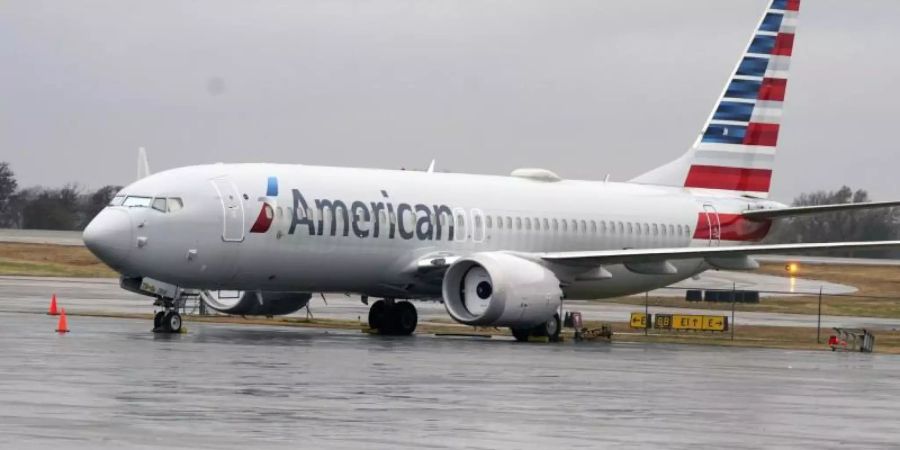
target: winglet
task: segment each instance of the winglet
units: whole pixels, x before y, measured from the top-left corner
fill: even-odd
[[[146,151],[144,147],[140,147],[138,150],[137,171],[137,181],[150,175],[150,170]]]

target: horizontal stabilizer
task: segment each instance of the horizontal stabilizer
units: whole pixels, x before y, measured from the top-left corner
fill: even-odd
[[[884,208],[900,206],[900,201],[884,201],[880,202],[870,202],[807,206],[772,209],[749,210],[741,213],[744,218],[751,219],[767,219],[789,217],[805,215],[849,211],[861,209]]]

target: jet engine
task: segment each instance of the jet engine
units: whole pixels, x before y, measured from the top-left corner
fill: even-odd
[[[201,291],[201,299],[211,308],[220,312],[232,315],[244,315],[273,316],[290,314],[299,310],[307,305],[311,297],[311,293],[290,292],[254,291],[220,292]]]
[[[562,293],[557,276],[543,265],[508,253],[486,252],[459,259],[448,268],[443,279],[442,291],[445,307],[452,318],[462,324],[485,326],[507,326],[515,328],[532,327],[548,321],[557,311],[561,303]]]

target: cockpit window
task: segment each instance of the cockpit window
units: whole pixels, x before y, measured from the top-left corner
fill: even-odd
[[[152,204],[152,208],[159,211],[164,212],[168,211],[167,210],[167,205],[166,198],[157,198],[153,200]]]
[[[117,195],[109,202],[108,206],[121,206],[125,199],[125,195]]]
[[[181,198],[168,198],[168,208],[169,212],[175,212],[181,210],[183,207],[183,202]]]
[[[149,207],[153,199],[149,197],[133,196],[128,196],[124,201],[122,205],[126,207]]]

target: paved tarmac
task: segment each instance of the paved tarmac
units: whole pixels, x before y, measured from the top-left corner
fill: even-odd
[[[45,230],[15,229],[0,229],[0,242],[41,244],[48,244],[74,246],[83,246],[82,232],[78,231]]]
[[[761,297],[782,296],[786,294],[808,295],[812,293],[818,293],[820,288],[825,295],[850,294],[858,291],[857,287],[819,280],[813,280],[796,277],[782,277],[749,272],[721,271],[709,270],[699,275],[696,279],[690,278],[674,284],[667,288],[653,290],[650,294],[654,296],[684,297],[686,289],[751,290],[761,291]]]
[[[35,277],[0,277],[0,311],[13,312],[42,312],[47,310],[50,296],[54,293],[58,294],[59,302],[71,312],[90,313],[149,313],[153,311],[151,298],[121,290],[116,279],[45,278]],[[362,304],[357,296],[332,295],[326,295],[327,303],[317,296],[313,298],[309,310],[317,318],[366,321],[369,307]],[[581,311],[585,320],[614,321],[627,321],[631,312],[644,309],[639,306],[608,303],[600,301],[566,301],[566,309]],[[817,317],[813,315],[754,312],[736,312],[736,324],[753,325],[794,326],[816,327]],[[822,328],[841,327],[888,329],[900,328],[900,319],[875,318],[826,315],[822,317]],[[415,302],[421,322],[450,320],[444,306],[436,302]],[[669,313],[702,314],[705,310],[697,309],[652,307],[650,313]],[[306,310],[301,310],[296,316],[306,316]]]
[[[457,339],[426,336],[390,338],[345,331],[190,323],[187,335],[153,335],[141,320],[71,317],[69,335],[53,333],[55,318],[38,314],[0,313],[0,448],[227,448],[413,448],[712,448],[894,448],[900,439],[900,376],[900,357],[883,355],[663,345],[591,343],[520,344],[507,340]]]

